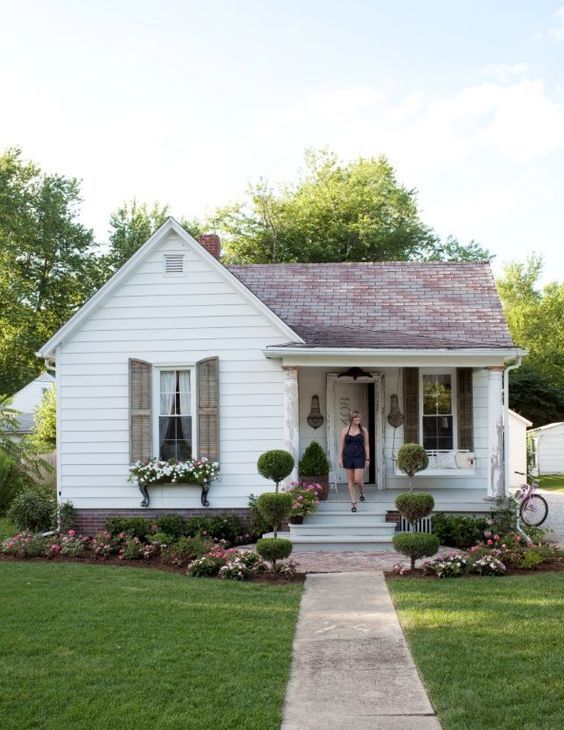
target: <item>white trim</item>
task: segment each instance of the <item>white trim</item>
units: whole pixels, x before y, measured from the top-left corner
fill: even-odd
[[[56,412],[56,478],[57,502],[65,501],[62,492],[62,433],[61,388],[61,377],[60,368],[56,368],[55,373]]]
[[[157,458],[160,457],[159,419],[160,415],[160,371],[165,370],[186,371],[190,372],[190,385],[191,407],[192,429],[192,454],[191,458],[195,458],[198,453],[198,449],[197,436],[198,436],[196,402],[197,385],[196,381],[197,375],[197,369],[195,365],[177,364],[171,365],[153,365],[152,374],[153,391],[152,394],[152,422],[153,444],[153,457]]]
[[[155,249],[168,234],[172,232],[179,236],[194,253],[213,267],[215,271],[287,337],[292,341],[299,342],[305,342],[299,336],[210,253],[181,227],[177,221],[170,216],[161,226],[130,258],[35,354],[39,357],[48,357],[53,355],[54,350],[109,298],[116,288],[126,280],[143,260]]]
[[[498,348],[415,348],[410,349],[400,348],[337,348],[291,347],[271,346],[262,351],[266,358],[277,358],[289,355],[298,355],[309,357],[324,355],[330,356],[349,355],[362,355],[371,357],[392,356],[398,356],[414,358],[423,355],[429,355],[441,357],[464,356],[491,356],[506,358],[510,357],[514,358],[518,355],[526,354],[526,351],[518,349]]]

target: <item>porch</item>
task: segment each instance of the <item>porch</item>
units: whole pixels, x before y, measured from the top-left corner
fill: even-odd
[[[320,503],[318,512],[305,518],[302,525],[289,525],[289,532],[279,532],[278,536],[292,540],[295,552],[329,551],[334,552],[352,551],[367,552],[384,552],[393,551],[392,540],[396,530],[396,521],[387,521],[388,513],[395,512],[395,499],[405,489],[392,489],[380,490],[374,485],[365,485],[366,500],[357,504],[358,511],[352,514],[347,485],[340,484],[331,486],[328,499]],[[425,491],[431,492],[435,500],[435,512],[442,512],[471,515],[488,513],[492,502],[487,500],[487,491],[482,488],[463,489],[443,488],[440,487]]]

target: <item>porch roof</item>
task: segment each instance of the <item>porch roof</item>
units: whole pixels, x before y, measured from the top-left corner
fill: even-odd
[[[504,317],[489,263],[356,262],[352,263],[275,264],[231,266],[229,270],[305,341],[305,348],[359,348],[376,349],[391,348],[416,349],[515,348]]]

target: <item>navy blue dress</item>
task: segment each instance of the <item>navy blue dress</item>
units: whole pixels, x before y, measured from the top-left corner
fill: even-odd
[[[346,469],[364,469],[365,467],[366,458],[364,438],[364,434],[362,431],[358,434],[354,436],[350,435],[350,425],[345,437],[343,452],[343,467]]]

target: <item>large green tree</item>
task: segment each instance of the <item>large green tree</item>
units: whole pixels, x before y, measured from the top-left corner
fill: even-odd
[[[305,171],[297,183],[274,190],[264,180],[249,188],[246,200],[217,210],[209,224],[223,235],[226,261],[236,263],[376,261],[413,259],[456,260],[482,260],[490,258],[489,253],[474,243],[465,248],[452,237],[443,244],[434,232],[422,222],[417,207],[416,192],[398,183],[394,169],[384,156],[368,159],[362,158],[343,164],[331,151],[306,151]]]
[[[101,282],[93,235],[77,219],[80,200],[78,180],[59,175],[43,173],[35,164],[23,160],[21,151],[15,147],[0,155],[0,393],[10,394],[37,375],[43,366],[34,353],[76,310]]]
[[[510,405],[537,426],[564,419],[564,283],[552,282],[541,288],[538,283],[543,264],[541,256],[532,255],[524,262],[512,262],[505,267],[503,275],[498,281],[498,288],[511,333],[517,345],[528,350],[528,356],[524,359],[522,367],[512,372],[510,376]]]
[[[106,267],[106,272],[110,274],[118,269],[141,247],[169,216],[169,206],[160,204],[155,202],[151,205],[134,200],[126,202],[110,215],[109,251],[100,262]],[[202,228],[198,221],[182,218],[178,221],[188,232],[196,238],[201,234]]]

